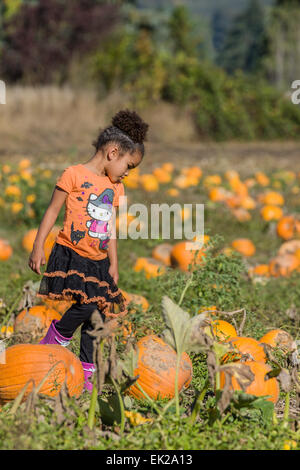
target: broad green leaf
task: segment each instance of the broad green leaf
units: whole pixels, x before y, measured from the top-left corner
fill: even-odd
[[[106,425],[110,426],[114,424],[118,424],[121,423],[121,412],[119,400],[116,393],[106,399],[98,397],[98,402],[100,410],[100,414],[102,422]]]
[[[174,349],[176,350],[176,346],[173,334],[171,332],[169,329],[165,329],[162,333],[161,335],[164,341],[168,344]]]
[[[186,332],[189,326],[190,315],[173,302],[168,296],[164,296],[162,300],[162,306],[163,316],[165,323],[167,327],[170,331],[174,338],[174,342],[176,346],[176,350],[179,355],[184,351],[184,340]]]

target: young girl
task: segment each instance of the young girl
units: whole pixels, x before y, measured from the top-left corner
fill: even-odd
[[[93,144],[96,148],[96,153],[87,162],[67,167],[57,181],[51,200],[40,225],[29,260],[29,266],[35,272],[41,275],[40,266],[46,263],[43,247],[46,239],[56,220],[62,206],[65,202],[65,212],[63,229],[59,232],[49,258],[46,270],[41,281],[38,296],[43,298],[76,300],[72,307],[68,309],[60,320],[53,321],[45,337],[41,340],[40,344],[55,344],[68,345],[76,329],[81,325],[80,359],[83,366],[85,378],[85,388],[91,392],[92,386],[90,379],[95,369],[93,362],[93,339],[87,332],[93,329],[90,320],[91,314],[97,307],[103,316],[114,317],[126,314],[126,302],[117,286],[118,276],[117,243],[115,238],[111,238],[111,221],[115,209],[119,204],[119,197],[124,194],[123,178],[128,175],[129,170],[139,165],[144,155],[144,143],[148,127],[135,111],[124,110],[117,113],[112,120],[112,125],[103,130]],[[113,312],[114,303],[119,305],[119,314]]]

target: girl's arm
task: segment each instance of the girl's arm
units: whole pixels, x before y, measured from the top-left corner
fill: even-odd
[[[41,222],[33,245],[33,249],[30,255],[28,264],[31,269],[38,274],[41,274],[40,269],[40,264],[44,265],[46,261],[44,253],[44,244],[47,237],[53,227],[55,223],[62,206],[64,203],[68,194],[68,193],[62,190],[56,186],[53,192],[51,200]]]

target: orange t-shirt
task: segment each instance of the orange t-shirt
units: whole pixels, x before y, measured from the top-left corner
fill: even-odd
[[[56,185],[68,193],[65,204],[65,212],[63,229],[57,235],[56,242],[71,248],[80,255],[95,260],[103,259],[107,257],[107,245],[111,234],[113,218],[113,207],[119,206],[119,197],[124,194],[124,185],[121,183],[112,183],[107,176],[99,176],[81,164],[77,164],[66,168],[57,180]]]

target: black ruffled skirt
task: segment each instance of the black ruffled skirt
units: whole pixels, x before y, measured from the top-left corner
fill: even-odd
[[[108,257],[101,260],[94,260],[83,257],[70,248],[55,242],[48,260],[47,267],[42,278],[37,296],[43,298],[47,298],[59,300],[75,300],[80,303],[97,303],[99,310],[108,317],[118,317],[127,314],[127,302],[108,271],[110,264]]]

